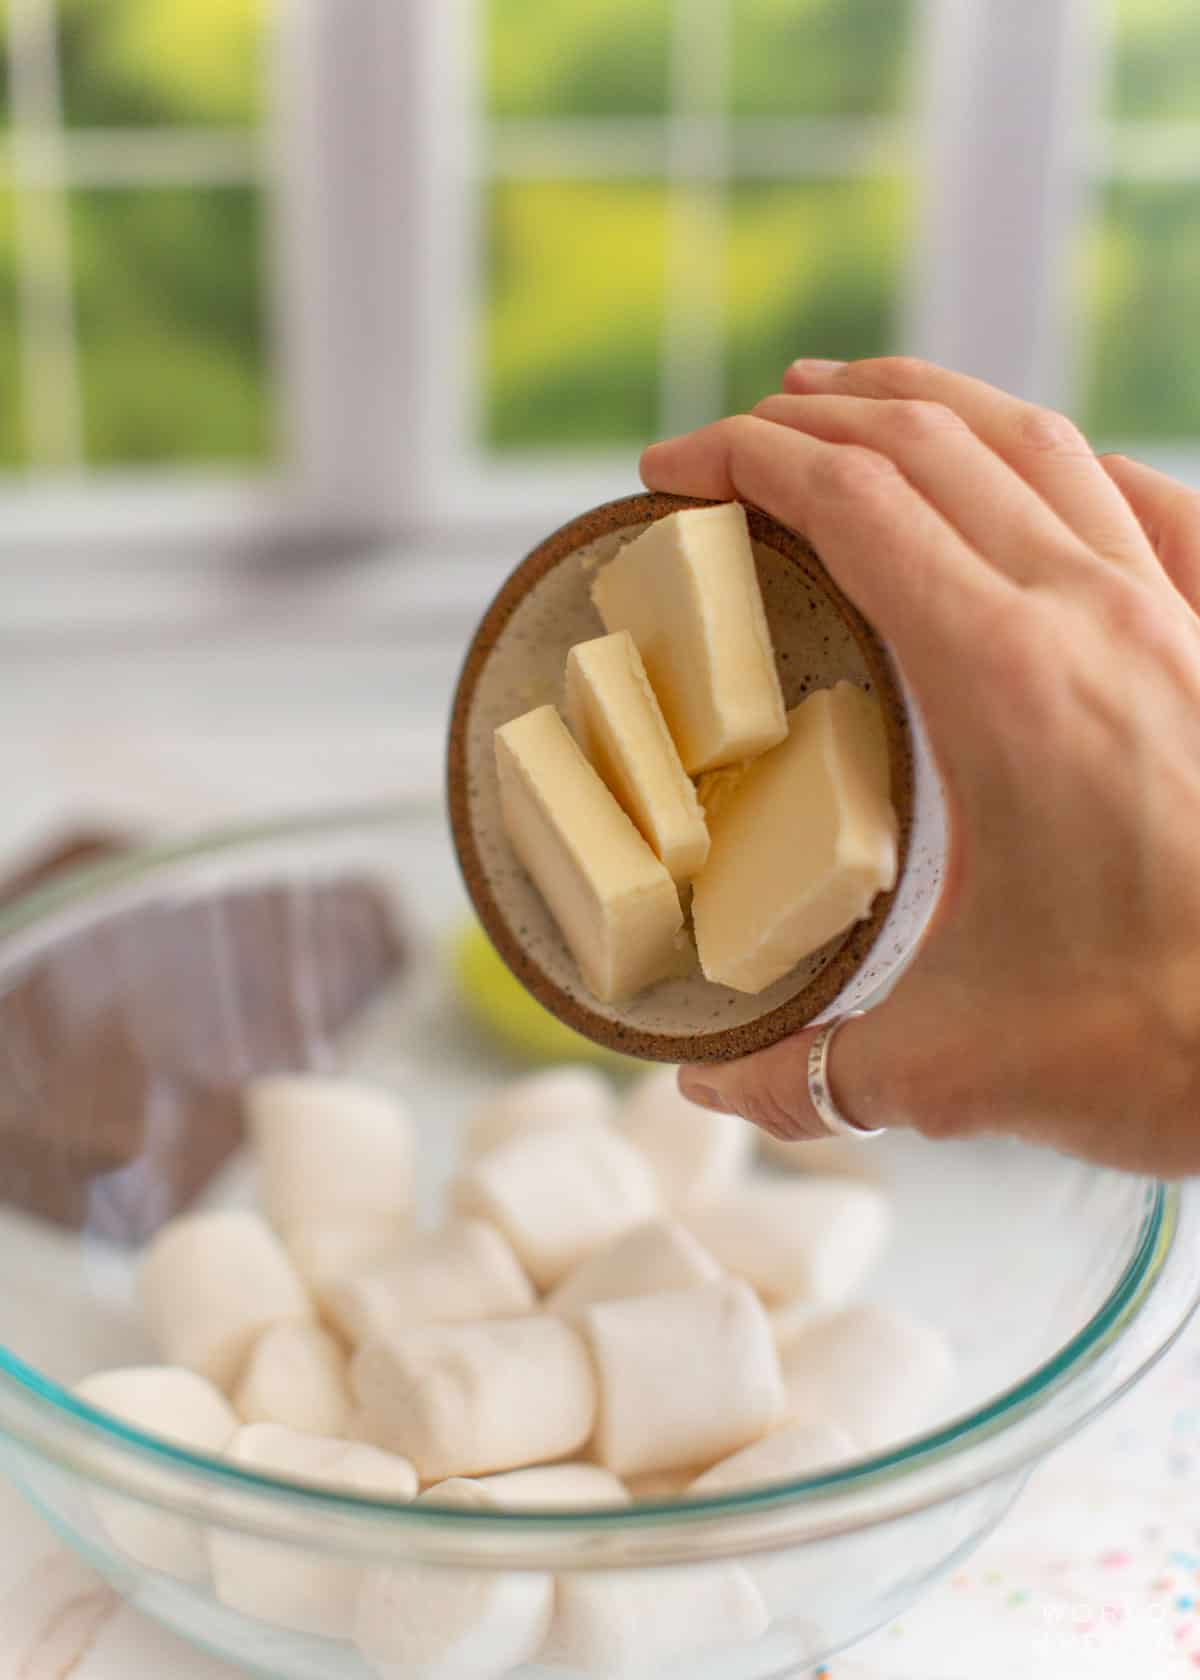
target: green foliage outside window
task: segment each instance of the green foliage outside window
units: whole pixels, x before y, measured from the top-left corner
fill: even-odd
[[[13,202],[11,194],[0,189],[0,470],[18,464],[22,456],[21,425],[19,406],[20,384],[16,314],[16,279],[12,230]]]
[[[237,186],[187,189],[103,189],[72,194],[71,223],[86,456],[97,464],[193,462],[231,463],[263,461],[271,451],[269,380],[263,349],[260,194]]]
[[[252,126],[261,115],[263,88],[262,61],[269,0],[58,0],[59,46],[64,115],[69,126]]]

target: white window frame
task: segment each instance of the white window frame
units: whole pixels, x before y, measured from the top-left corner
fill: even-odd
[[[491,462],[470,453],[474,375],[464,323],[477,319],[477,183],[483,142],[475,91],[476,0],[279,0],[282,64],[264,141],[264,168],[276,181],[272,295],[278,332],[273,345],[290,466],[277,475],[62,476],[31,489],[0,487],[0,556],[72,550],[233,555],[399,534],[415,539],[470,538],[499,526],[531,534],[591,503],[636,487],[633,453]],[[914,161],[919,201],[899,337],[902,347],[1061,406],[1068,402],[1077,352],[1070,282],[1077,229],[1101,169],[1168,175],[1200,156],[1193,134],[1148,152],[1136,133],[1116,135],[1116,153],[1105,155],[1092,105],[1102,84],[1106,8],[1092,0],[921,0],[921,113]],[[694,206],[719,201],[730,167],[728,132],[696,116],[723,74],[725,7],[710,0],[677,0],[672,113],[664,134],[666,175],[690,183]],[[888,125],[813,121],[740,125],[740,144],[757,147],[755,163],[794,178],[869,170]],[[720,402],[711,362],[691,353],[719,333],[716,291],[691,293],[688,316],[675,318],[665,337],[662,427]],[[596,175],[596,148],[611,152],[614,128],[579,122],[572,150],[559,149],[558,170]],[[544,129],[509,125],[501,167],[520,174],[522,152],[543,158]],[[647,143],[637,123],[626,123],[602,173],[618,173]],[[1166,465],[1200,475],[1200,452],[1156,452]],[[121,149],[101,135],[92,150],[99,163]],[[13,7],[45,6],[46,0],[9,0]],[[42,165],[60,167],[49,147]]]

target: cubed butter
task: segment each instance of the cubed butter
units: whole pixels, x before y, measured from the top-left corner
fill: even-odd
[[[712,507],[686,509],[653,523],[598,572],[591,595],[608,632],[630,631],[687,772],[692,775],[762,753],[784,739],[787,732],[784,705],[743,506],[735,502]]]
[[[497,729],[495,745],[503,822],[515,852],[549,907],[591,993],[604,1002],[631,996],[678,968],[682,915],[677,890],[670,875],[582,753],[554,707],[543,706]]]
[[[894,886],[897,869],[897,821],[890,797],[889,766],[882,715],[876,700],[852,684],[845,682],[815,693],[788,714],[788,738],[752,763],[712,822],[710,858],[695,882],[692,907],[697,946],[706,977],[749,994],[760,993],[812,952],[869,914],[877,894]]]
[[[705,862],[709,850],[708,830],[695,788],[684,768],[635,643],[627,629],[574,646],[567,657],[565,697],[567,720],[583,752],[676,882],[689,882]]]

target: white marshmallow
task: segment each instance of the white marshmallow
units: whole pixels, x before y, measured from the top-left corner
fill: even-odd
[[[425,1324],[467,1322],[529,1314],[536,1308],[536,1295],[509,1243],[494,1226],[477,1219],[462,1218],[449,1221],[441,1230],[412,1239],[362,1272],[331,1286],[321,1295],[325,1315],[353,1345]]]
[[[304,1074],[278,1074],[256,1079],[245,1088],[244,1099],[249,1125],[258,1156],[260,1198],[265,1215],[285,1235],[310,1224],[403,1224],[411,1207],[414,1146],[411,1125],[399,1102],[387,1092],[355,1081]]]
[[[776,1344],[781,1352],[814,1322],[828,1314],[830,1308],[805,1297],[790,1300],[770,1309],[768,1314]]]
[[[532,1660],[544,1642],[553,1619],[554,1581],[548,1573],[461,1569],[429,1565],[369,1570],[359,1601],[355,1623],[355,1641],[362,1655],[385,1680],[490,1680]],[[483,1484],[456,1477],[428,1489],[420,1500],[489,1511],[500,1508],[494,1496]]]
[[[884,1247],[891,1225],[889,1202],[881,1192],[867,1185],[816,1179],[790,1182],[755,1181],[738,1188],[718,1202],[690,1213],[686,1221],[693,1233],[728,1271],[749,1281],[771,1304],[800,1296],[829,1305],[839,1305],[853,1295]]]
[[[847,1432],[834,1422],[784,1426],[716,1464],[695,1479],[687,1490],[690,1495],[707,1497],[823,1471],[848,1461],[855,1456],[854,1442]]]
[[[592,1350],[599,1382],[599,1407],[592,1454],[621,1476],[647,1471],[710,1464],[761,1437],[782,1417],[784,1399],[779,1362],[765,1311],[751,1290],[741,1282],[723,1282],[681,1291],[593,1304],[583,1310],[580,1322]]]
[[[578,1333],[555,1316],[539,1315],[473,1324],[418,1327],[364,1343],[351,1362],[352,1385],[360,1408],[357,1426],[379,1445],[404,1453],[416,1463],[423,1482],[513,1469],[567,1456],[581,1448],[589,1438],[595,1418],[595,1380],[587,1349]]]
[[[575,1509],[628,1505],[631,1497],[620,1480],[601,1466],[581,1461],[537,1466],[479,1478],[475,1482],[495,1498],[497,1505],[505,1509]]]
[[[683,1497],[699,1472],[695,1466],[689,1468],[652,1471],[624,1477],[624,1484],[631,1498],[636,1502],[664,1502]]]
[[[348,1425],[351,1406],[347,1359],[337,1341],[325,1331],[313,1325],[280,1325],[267,1330],[256,1342],[246,1362],[234,1396],[235,1408],[244,1423],[274,1423],[319,1436],[343,1436]]]
[[[954,1358],[945,1337],[937,1330],[880,1307],[865,1303],[821,1316],[789,1343],[781,1355],[789,1417],[794,1423],[817,1424],[833,1421],[845,1427],[865,1451],[876,1451],[904,1440],[931,1426],[949,1390],[954,1372]]]
[[[875,1145],[851,1138],[837,1136],[789,1142],[761,1132],[758,1139],[759,1154],[763,1160],[780,1169],[808,1176],[844,1177],[878,1184],[884,1178],[879,1151]]]
[[[329,1287],[345,1278],[370,1268],[375,1261],[392,1252],[404,1242],[408,1233],[408,1225],[367,1223],[347,1226],[322,1224],[300,1227],[287,1236],[286,1245],[291,1260],[301,1278],[318,1301]]]
[[[564,1573],[557,1578],[554,1625],[540,1662],[610,1677],[656,1675],[664,1664],[717,1647],[750,1642],[764,1634],[769,1620],[760,1595],[745,1569],[729,1562],[674,1568]]]
[[[467,1152],[476,1156],[522,1135],[553,1128],[575,1129],[580,1126],[606,1123],[612,1115],[616,1104],[610,1083],[595,1069],[565,1066],[547,1069],[510,1082],[480,1105],[469,1119],[467,1129]]]
[[[698,1207],[724,1194],[736,1183],[749,1163],[754,1145],[754,1129],[740,1117],[714,1112],[691,1102],[679,1091],[675,1067],[660,1067],[639,1080],[615,1118],[616,1127],[649,1161],[664,1202],[671,1208]]]
[[[83,1401],[143,1431],[200,1452],[218,1455],[225,1450],[237,1427],[237,1417],[219,1391],[203,1377],[182,1368],[141,1366],[91,1375],[74,1390]],[[115,1545],[141,1565],[191,1582],[207,1577],[207,1560],[200,1525],[190,1519],[165,1515],[122,1494],[93,1495],[97,1515]]]
[[[473,1161],[454,1183],[453,1199],[458,1211],[491,1220],[504,1232],[538,1289],[550,1289],[592,1252],[658,1211],[658,1199],[650,1169],[642,1156],[623,1139],[599,1125],[556,1131],[546,1130],[510,1140]]]
[[[217,1211],[184,1216],[165,1225],[146,1250],[139,1273],[140,1296],[148,1328],[167,1361],[195,1370],[226,1391],[232,1386],[253,1343],[263,1331],[275,1325],[311,1322],[312,1306],[281,1242],[256,1214],[239,1211]]]
[[[364,1572],[361,1564],[286,1543],[251,1538],[213,1526],[207,1536],[216,1597],[228,1607],[278,1627],[329,1638],[348,1638]],[[237,1432],[228,1451],[235,1463],[276,1476],[396,1501],[408,1501],[417,1493],[417,1478],[411,1463],[371,1447],[301,1433],[272,1424],[250,1424]]]
[[[721,1276],[721,1268],[684,1227],[674,1220],[659,1219],[641,1224],[606,1245],[576,1267],[546,1299],[546,1309],[570,1318],[592,1302],[640,1296],[717,1281]]]

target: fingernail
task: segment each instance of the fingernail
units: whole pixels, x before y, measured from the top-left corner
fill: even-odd
[[[790,365],[789,373],[798,378],[825,378],[845,368],[848,364],[844,361],[815,358],[799,358]]]
[[[680,1076],[679,1084],[682,1094],[690,1101],[709,1110],[722,1113],[732,1112],[727,1103],[714,1088],[685,1073]]]

